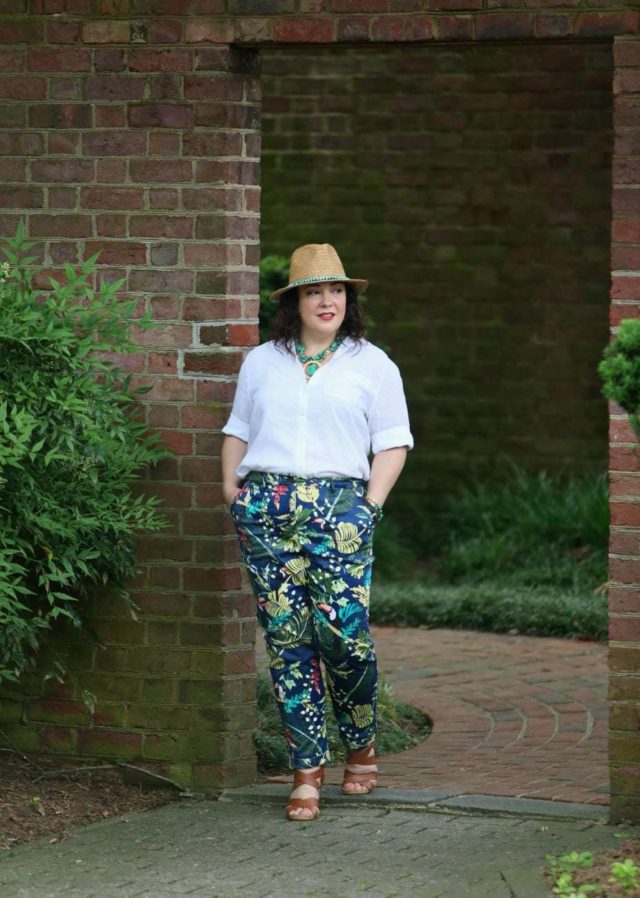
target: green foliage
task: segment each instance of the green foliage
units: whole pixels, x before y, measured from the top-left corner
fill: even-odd
[[[511,584],[554,586],[575,590],[594,588],[605,580],[609,522],[607,473],[550,475],[547,471],[528,471],[513,461],[507,460],[499,476],[493,479],[484,479],[464,488],[451,500],[444,524],[449,535],[446,546],[437,563],[441,578],[453,583],[471,577],[498,578]]]
[[[630,857],[622,861],[616,861],[612,863],[610,882],[619,884],[625,893],[637,892],[636,890],[640,889],[640,867]]]
[[[619,324],[615,339],[605,347],[598,371],[603,381],[602,393],[607,399],[615,401],[619,405],[629,414],[631,423],[637,435],[640,436],[640,420],[637,415],[640,408],[640,319],[623,319]]]
[[[453,585],[428,583],[418,579],[404,583],[377,582],[374,575],[371,602],[371,621],[377,625],[445,627],[552,637],[592,639],[606,641],[608,629],[607,599],[601,594],[591,596],[573,595],[561,589],[554,590],[521,586],[515,587],[492,581],[470,582]]]
[[[259,337],[260,343],[266,342],[270,328],[278,308],[278,303],[269,299],[270,293],[287,285],[288,277],[289,261],[284,257],[276,255],[267,255],[260,260],[260,280]]]
[[[81,627],[94,589],[108,586],[134,609],[126,583],[136,572],[135,536],[143,531],[156,532],[166,525],[156,510],[158,498],[131,495],[131,487],[142,468],[170,455],[136,418],[135,399],[148,388],[130,389],[130,379],[105,354],[133,352],[136,348],[129,336],[129,321],[135,311],[135,301],[120,302],[116,295],[123,281],[102,285],[97,292],[91,286],[95,273],[95,255],[76,271],[66,265],[64,284],[50,279],[50,290],[40,296],[33,287],[33,258],[24,254],[34,244],[25,242],[23,227],[7,242],[0,286],[0,680],[16,680],[31,666],[57,619]],[[135,322],[142,329],[153,325],[148,313]],[[47,675],[60,675],[64,667],[56,660]]]
[[[549,872],[554,880],[553,893],[562,898],[582,898],[604,891],[603,881],[597,882],[576,884],[574,875],[577,870],[587,869],[593,866],[595,861],[594,855],[588,851],[572,851],[560,857],[549,854],[544,855]],[[620,886],[623,894],[636,894],[640,886],[640,868],[631,857],[620,861],[612,861],[608,882]],[[598,874],[592,873],[591,877],[602,879]],[[599,864],[599,871],[603,865]]]
[[[544,471],[530,472],[510,460],[504,460],[497,475],[463,486],[450,500],[445,514],[437,518],[421,513],[422,530],[394,517],[391,510],[376,528],[374,547],[376,561],[371,608],[371,619],[378,624],[443,626],[538,635],[607,639],[606,579],[609,512],[607,474],[551,475]],[[421,547],[420,532],[429,531],[429,545]],[[409,503],[403,502],[403,516]]]
[[[391,686],[379,674],[378,693],[378,724],[376,736],[377,754],[389,754],[403,751],[425,739],[430,732],[431,724],[427,716],[417,709],[394,698]],[[258,721],[254,737],[259,769],[263,773],[287,772],[289,768],[289,757],[287,744],[282,734],[282,725],[273,691],[271,678],[268,671],[259,670],[257,676],[257,699]],[[328,713],[327,731],[332,763],[344,763],[345,753],[333,715]]]

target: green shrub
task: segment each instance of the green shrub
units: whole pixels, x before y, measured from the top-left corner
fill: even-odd
[[[94,589],[108,587],[134,609],[126,583],[136,572],[135,534],[160,530],[166,524],[156,510],[159,499],[132,495],[131,487],[143,467],[171,454],[136,420],[135,397],[149,388],[130,389],[130,374],[125,375],[106,354],[132,352],[136,347],[128,335],[129,321],[135,310],[135,301],[120,302],[116,295],[123,282],[103,284],[97,292],[91,287],[96,256],[86,261],[77,272],[65,266],[66,284],[50,280],[51,290],[39,296],[33,286],[32,258],[23,254],[34,244],[25,242],[22,228],[7,242],[0,291],[0,680],[15,680],[32,665],[56,620],[65,619],[80,628]],[[153,325],[148,314],[135,321],[141,329]],[[60,675],[64,669],[57,659],[47,673]]]
[[[259,320],[259,339],[260,343],[266,342],[270,328],[278,308],[278,303],[270,300],[269,297],[272,292],[287,285],[289,262],[287,258],[273,254],[264,256],[260,262],[260,281],[259,285],[260,297]]]
[[[467,629],[487,632],[588,639],[606,641],[608,630],[608,613],[606,597],[602,593],[578,595],[563,590],[539,587],[507,586],[501,581],[484,580],[453,585],[428,583],[418,580],[407,583],[377,582],[373,580],[370,615],[372,623],[380,625],[442,627]]]
[[[638,414],[640,407],[640,319],[623,319],[618,326],[615,339],[605,349],[598,370],[603,380],[602,392],[607,399],[615,401],[619,405],[629,414],[631,424],[636,434],[640,437],[640,421]]]

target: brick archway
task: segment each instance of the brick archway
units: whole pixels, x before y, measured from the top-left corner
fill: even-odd
[[[0,0],[0,102],[3,110],[1,216],[2,233],[12,233],[19,219],[27,219],[29,236],[44,242],[48,270],[100,250],[105,276],[126,277],[127,290],[167,325],[153,332],[146,356],[134,360],[136,382],[153,387],[144,400],[148,424],[162,432],[177,456],[152,472],[147,486],[164,499],[173,530],[141,545],[141,572],[134,590],[145,615],[138,625],[128,620],[122,609],[105,601],[97,622],[104,647],[66,645],[79,677],[100,699],[94,716],[79,701],[79,683],[43,689],[36,681],[3,699],[0,721],[17,747],[85,756],[135,758],[188,785],[209,790],[250,781],[256,771],[251,736],[254,713],[253,602],[241,579],[235,538],[221,496],[218,463],[220,433],[244,350],[257,342],[260,187],[260,48],[277,43],[347,43],[599,39],[615,41],[615,131],[611,323],[640,314],[640,138],[640,12],[625,5],[584,4],[579,8],[479,0],[161,0]],[[640,819],[640,740],[637,711],[640,688],[639,466],[626,416],[612,406],[610,436],[611,530],[610,613],[612,818]]]

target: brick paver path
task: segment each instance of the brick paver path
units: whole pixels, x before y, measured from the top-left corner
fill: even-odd
[[[609,801],[607,750],[608,728],[606,645],[595,642],[483,633],[463,630],[372,627],[381,671],[393,686],[395,695],[428,713],[435,725],[430,738],[410,751],[382,758],[380,786],[415,789],[437,788],[454,789],[457,793],[536,798],[607,805]],[[331,768],[326,781],[339,783],[342,771]],[[260,664],[264,664],[264,655],[259,651]]]

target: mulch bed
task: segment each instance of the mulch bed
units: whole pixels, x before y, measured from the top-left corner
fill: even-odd
[[[8,849],[25,842],[46,838],[51,843],[69,840],[75,828],[130,812],[147,810],[165,805],[177,799],[179,792],[170,788],[158,788],[143,790],[140,786],[124,783],[121,769],[88,770],[69,773],[63,772],[78,765],[58,760],[37,758],[37,766],[21,755],[10,751],[0,750],[0,849]]]

